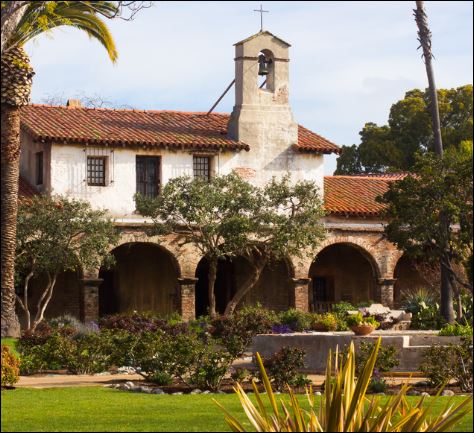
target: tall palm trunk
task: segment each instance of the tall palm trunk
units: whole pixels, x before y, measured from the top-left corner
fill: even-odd
[[[14,48],[1,57],[1,81],[2,85],[1,104],[1,238],[1,337],[18,337],[20,333],[20,326],[15,310],[15,304],[16,298],[14,284],[15,266],[16,233],[17,221],[20,153],[20,107],[29,102],[33,72],[29,64],[29,58],[21,48]]]
[[[16,241],[16,228],[18,191],[20,142],[19,138],[20,122],[19,108],[1,104],[1,212],[1,337],[18,337],[20,333],[20,326],[15,311],[14,268]]]
[[[443,158],[443,153],[437,93],[432,65],[431,38],[431,33],[429,29],[423,1],[416,1],[417,8],[414,12],[415,18],[418,28],[418,39],[422,49],[428,78],[430,99],[430,107],[432,122],[432,126],[434,137],[434,149],[439,158]],[[453,292],[452,281],[449,271],[440,259],[441,281],[441,314],[449,324],[454,322],[453,298]],[[441,211],[440,216],[440,226],[442,231],[441,235],[445,240],[449,239],[449,234],[450,226],[445,214]]]

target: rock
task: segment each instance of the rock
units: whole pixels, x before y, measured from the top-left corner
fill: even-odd
[[[425,387],[429,386],[429,383],[426,381],[419,381],[414,384],[414,386],[421,387]]]
[[[314,394],[314,395],[319,396],[323,395],[322,394],[320,391],[316,391]]]
[[[386,314],[390,312],[390,308],[386,307],[385,307],[381,304],[371,304],[370,306],[365,308],[364,310],[371,315],[381,315]]]
[[[208,394],[212,393],[208,390],[206,390],[201,393],[203,394]]]
[[[226,394],[224,391],[220,390],[219,391],[218,389],[217,394]]]
[[[418,391],[414,390],[409,390],[407,393],[407,395],[412,396],[419,396],[422,394]]]
[[[126,384],[125,385],[129,387],[130,388],[136,387],[135,386],[135,385],[132,381],[128,381],[124,383]]]
[[[152,392],[152,388],[151,388],[147,386],[140,386],[142,387],[138,387],[140,392],[151,394]]]
[[[430,394],[427,392],[421,392],[420,396],[421,394],[421,396],[430,397]]]
[[[273,393],[276,395],[280,395],[281,393],[282,392],[277,391]]]
[[[451,390],[443,390],[441,394],[443,396],[453,396],[456,394]]]
[[[121,366],[123,367],[119,367],[116,371],[116,374],[135,374],[136,372],[136,371],[133,367],[127,366]]]
[[[156,389],[153,389],[151,393],[153,394],[157,394],[161,395],[166,393],[161,389],[159,388],[154,388]]]
[[[171,394],[173,395],[183,395],[183,392],[175,392],[173,393]]]
[[[191,391],[190,394],[200,394],[203,392],[199,389],[195,389]]]

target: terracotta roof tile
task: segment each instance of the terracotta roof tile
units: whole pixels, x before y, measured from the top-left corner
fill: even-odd
[[[142,146],[188,148],[211,148],[225,150],[249,150],[249,145],[227,137],[227,126],[230,114],[191,112],[99,109],[42,105],[33,104],[22,108],[22,128],[38,141],[58,141],[79,144],[83,143],[120,146]],[[299,150],[320,153],[340,152],[339,147],[320,136],[299,125],[299,139],[295,147]]]
[[[325,176],[324,181],[324,206],[327,213],[335,215],[346,215],[375,216],[379,215],[385,206],[375,201],[376,197],[386,192],[390,182],[401,179],[407,175],[406,173],[398,173],[396,174],[373,175],[337,176]]]

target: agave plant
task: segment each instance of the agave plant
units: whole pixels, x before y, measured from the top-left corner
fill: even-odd
[[[244,411],[254,428],[259,432],[274,432],[278,431],[295,432],[436,432],[447,431],[472,410],[472,396],[457,405],[449,401],[444,409],[437,415],[432,415],[432,409],[441,391],[424,406],[424,396],[415,404],[411,404],[405,396],[409,386],[405,383],[397,395],[391,396],[384,402],[379,396],[367,397],[366,392],[370,381],[381,342],[379,338],[358,379],[355,375],[355,351],[352,342],[344,365],[339,366],[337,348],[335,358],[329,353],[326,372],[326,389],[319,408],[315,407],[315,397],[311,388],[307,388],[306,394],[309,406],[309,411],[302,408],[292,389],[288,385],[289,406],[282,401],[278,404],[259,354],[257,357],[265,390],[270,404],[269,411],[265,406],[255,383],[253,385],[257,407],[252,402],[238,383],[234,389],[238,396]],[[225,411],[225,420],[234,433],[246,431],[241,423],[221,405],[216,402]]]

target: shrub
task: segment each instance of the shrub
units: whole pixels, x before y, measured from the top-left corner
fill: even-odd
[[[22,374],[30,374],[50,369],[55,370],[63,368],[63,349],[64,337],[62,332],[66,331],[69,332],[71,328],[64,328],[60,331],[52,331],[52,328],[45,324],[40,324],[37,328],[36,332],[32,333],[25,333],[17,342],[16,348],[20,355],[20,370]]]
[[[241,383],[247,380],[251,375],[251,374],[247,369],[243,368],[236,368],[231,374],[231,378],[236,382]]]
[[[338,321],[335,315],[331,313],[325,313],[321,315],[313,315],[312,321],[311,328],[318,331],[333,331],[337,330],[338,326]]]
[[[437,303],[428,305],[421,301],[418,312],[413,315],[411,322],[410,328],[414,329],[427,330],[440,329],[445,323],[444,319],[440,313],[439,309],[439,305]]]
[[[379,375],[377,370],[375,369],[372,377],[369,383],[367,391],[370,393],[385,393],[385,392],[387,388],[387,384],[385,380]]]
[[[348,311],[352,311],[358,309],[348,302],[343,301],[333,305],[332,309],[332,313],[338,315],[346,315]]]
[[[437,301],[437,297],[432,292],[425,289],[419,289],[415,291],[409,291],[403,295],[401,305],[404,310],[411,313],[415,315],[422,309],[427,305],[434,305]]]
[[[172,384],[173,380],[172,376],[165,372],[161,372],[157,371],[152,374],[152,375],[148,377],[148,380],[153,383],[160,386],[168,386]]]
[[[311,325],[312,319],[311,314],[292,308],[278,314],[280,323],[284,325],[288,325],[292,330],[297,332],[301,332],[305,330],[311,329]]]
[[[400,363],[397,353],[396,347],[392,345],[384,345],[379,348],[375,362],[374,371],[382,373],[390,371]],[[356,370],[357,376],[361,374],[364,366],[372,353],[376,343],[361,341],[358,350],[358,354],[356,358]]]
[[[239,383],[236,387],[236,391],[242,407],[254,430],[263,431],[353,432],[368,431],[405,431],[434,432],[451,430],[458,422],[472,410],[472,396],[463,400],[460,404],[447,406],[439,415],[433,415],[433,408],[437,402],[434,396],[432,404],[423,405],[423,400],[412,403],[406,399],[406,393],[409,388],[407,384],[403,385],[397,396],[389,396],[384,402],[378,397],[369,400],[366,395],[381,339],[380,337],[363,370],[363,374],[357,381],[354,374],[355,354],[352,342],[345,365],[339,368],[333,366],[331,351],[328,356],[328,366],[326,370],[326,379],[327,387],[324,398],[316,400],[310,387],[307,391],[307,400],[310,406],[309,410],[303,410],[292,389],[289,389],[290,406],[283,401],[278,402],[270,384],[269,378],[259,354],[256,355],[269,404],[264,406],[263,397],[254,385],[254,390],[258,404],[256,407],[245,393]],[[225,413],[225,419],[232,431],[246,431],[241,422],[218,403]],[[317,400],[320,408],[315,408]]]
[[[376,321],[374,317],[370,316],[365,316],[360,312],[358,312],[358,313],[350,315],[346,318],[347,325],[350,327],[365,325],[370,325],[374,327],[376,329],[380,326],[380,322]]]
[[[447,324],[440,330],[438,335],[441,336],[472,336],[473,334],[473,329],[471,325],[462,325],[458,323],[454,323],[456,324]]]
[[[298,380],[301,384],[301,378],[298,370],[304,367],[305,350],[295,347],[289,347],[285,346],[270,357],[266,359],[263,358],[263,364],[268,372],[269,377],[271,382],[273,382],[277,390],[282,390],[287,385],[295,385]],[[257,373],[257,377],[262,381],[262,376]]]
[[[1,386],[4,387],[9,386],[13,386],[19,379],[19,361],[17,357],[12,353],[9,346],[2,344],[1,347]]]
[[[424,360],[420,367],[421,371],[426,375],[433,386],[440,386],[454,379],[458,382],[462,390],[468,392],[472,392],[472,369],[473,365],[472,344],[472,336],[465,336],[461,338],[461,344],[451,344],[447,346],[432,346],[424,353]]]
[[[276,323],[276,314],[258,306],[256,307],[247,307],[240,310],[230,316],[217,318],[211,322],[210,334],[223,346],[224,346],[233,357],[238,357],[242,355],[246,349],[251,343],[254,336],[258,334],[271,332],[272,324]]]
[[[107,329],[124,330],[133,333],[153,332],[167,326],[167,321],[156,317],[151,313],[139,313],[135,311],[130,313],[113,314],[100,319],[99,323],[100,329]]]
[[[112,345],[112,341],[109,332],[91,332],[83,334],[78,334],[70,338],[62,337],[60,353],[62,364],[71,374],[92,374],[102,372],[108,370],[112,365],[112,354],[115,349]]]
[[[190,382],[200,388],[214,391],[218,389],[234,358],[228,352],[222,351],[217,351],[208,347],[201,352],[195,368],[191,375]]]

